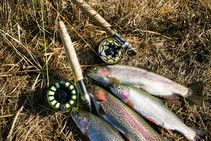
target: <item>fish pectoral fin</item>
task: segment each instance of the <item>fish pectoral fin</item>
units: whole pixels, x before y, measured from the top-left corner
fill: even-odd
[[[91,141],[91,138],[88,132],[86,131],[88,130],[84,130],[84,134],[88,141]]]
[[[115,84],[119,83],[119,80],[117,78],[113,77],[108,77],[108,82],[111,84]]]
[[[106,113],[106,111],[103,105],[104,104],[99,103],[99,112],[101,115],[105,115]]]
[[[126,100],[125,102],[129,107],[134,108],[134,106],[130,101]]]
[[[151,122],[157,125],[158,125],[154,120],[149,117],[147,119]]]
[[[125,133],[120,132],[121,136],[127,141],[132,141],[130,137]]]

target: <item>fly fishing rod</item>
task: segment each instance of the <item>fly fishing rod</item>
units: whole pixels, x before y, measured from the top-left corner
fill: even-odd
[[[60,20],[59,23],[60,31],[60,35],[62,38],[63,43],[68,57],[70,61],[72,70],[73,70],[74,78],[77,83],[77,86],[81,95],[82,99],[83,99],[85,104],[89,111],[91,111],[91,103],[89,95],[87,91],[83,79],[84,81],[84,79],[77,56],[74,48],[70,37],[64,24],[63,21]]]
[[[75,105],[78,100],[78,93],[80,93],[81,97],[83,100],[85,107],[88,111],[91,111],[91,101],[83,80],[85,80],[84,79],[77,56],[70,37],[65,26],[65,25],[62,20],[61,21],[59,17],[59,30],[62,41],[64,45],[65,50],[70,62],[72,70],[73,70],[74,80],[76,82],[77,86],[73,85],[75,84],[70,81],[65,79],[58,80],[51,84],[47,92],[47,100],[51,107],[55,110],[59,111],[63,111],[67,110],[71,108]],[[52,0],[53,5],[55,9],[56,7],[54,3],[54,0]]]
[[[105,63],[110,64],[115,64],[119,62],[120,62],[123,57],[125,51],[123,50],[126,48],[127,48],[135,55],[137,54],[137,50],[130,45],[132,44],[129,43],[116,32],[115,31],[109,23],[92,8],[83,0],[70,0],[74,3],[87,15],[99,26],[105,30],[110,37],[104,39],[99,43],[98,48],[98,52],[100,57]]]

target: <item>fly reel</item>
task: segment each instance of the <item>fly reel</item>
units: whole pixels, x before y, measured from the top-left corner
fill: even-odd
[[[76,86],[70,81],[65,79],[60,79],[51,84],[47,91],[47,101],[51,108],[57,111],[65,111],[73,107],[77,102],[79,96],[78,95],[78,90]]]
[[[119,62],[120,62],[123,57],[124,53],[124,48],[123,48],[121,43],[117,38],[113,37],[109,37],[104,39],[99,43],[98,49],[98,53],[100,57],[105,63],[110,64],[115,64]]]

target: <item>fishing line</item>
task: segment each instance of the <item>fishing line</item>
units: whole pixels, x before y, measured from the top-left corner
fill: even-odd
[[[53,11],[56,11],[59,16],[68,24],[79,37],[83,40],[94,53],[98,56],[100,55],[93,49],[89,43],[85,41],[85,40],[74,28],[65,18],[64,15],[63,17],[61,13],[60,15],[60,12],[56,9],[55,8],[48,0],[45,0],[50,6],[51,7],[55,10]]]
[[[45,58],[46,66],[47,82],[47,86],[49,86],[49,78],[48,63],[47,53],[46,42],[45,34],[44,21],[44,16],[43,12],[44,8],[42,4],[43,2],[43,0],[40,0],[41,8],[42,22],[43,33],[43,37],[44,41],[43,40],[45,51],[45,56],[44,54]]]

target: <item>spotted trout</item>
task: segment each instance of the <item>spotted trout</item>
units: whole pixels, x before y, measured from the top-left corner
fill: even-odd
[[[201,102],[202,101],[196,101],[200,99],[198,95],[200,95],[202,91],[202,88],[196,88],[196,86],[202,86],[200,85],[196,85],[195,84],[195,89],[192,89],[177,83],[167,78],[154,73],[140,68],[123,65],[108,65],[110,66],[105,66],[93,67],[87,68],[86,73],[88,76],[96,81],[104,84],[108,86],[110,86],[113,84],[123,84],[132,85],[140,88],[146,91],[152,95],[158,96],[163,98],[169,100],[173,101],[176,100],[178,95],[182,96],[183,97],[188,97],[192,95],[193,97],[188,99],[197,104]]]
[[[191,128],[184,124],[182,120],[166,107],[163,104],[160,100],[144,91],[136,87],[120,84],[115,84],[110,88],[113,94],[114,94],[122,101],[141,115],[150,121],[158,125],[167,129],[168,131],[175,130],[179,132],[185,136],[188,140],[194,141],[199,139],[200,138],[198,134],[200,134],[200,131],[198,130],[197,134],[194,129]],[[205,132],[201,131],[201,135]]]
[[[71,115],[76,124],[82,132],[87,138],[88,140],[93,141],[124,141],[124,140],[115,128],[109,124],[99,117],[98,117],[94,115],[89,112],[84,111],[80,111],[78,112],[73,112]]]
[[[112,95],[102,88],[95,85],[93,85],[88,88],[87,89],[95,106],[97,112],[100,117],[109,123],[113,126],[118,130],[119,130],[126,140],[133,141],[160,141],[165,140],[150,126],[149,126],[147,122],[137,113],[118,99]]]

